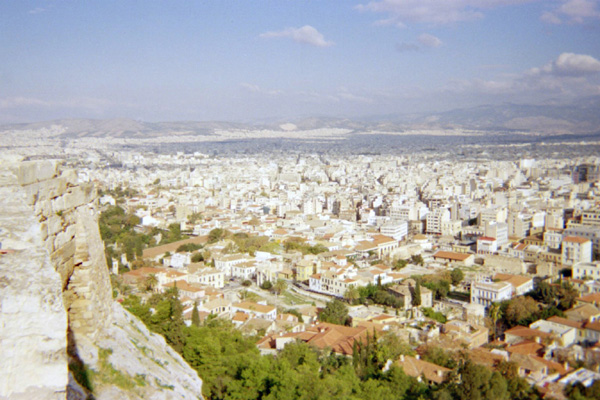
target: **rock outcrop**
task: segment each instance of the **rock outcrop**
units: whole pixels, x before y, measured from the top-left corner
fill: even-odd
[[[98,226],[98,207],[96,193],[92,185],[78,183],[74,171],[61,171],[55,161],[21,161],[17,158],[4,157],[0,162],[0,239],[2,253],[0,257],[0,361],[0,399],[84,399],[91,394],[97,399],[178,399],[201,398],[201,380],[182,358],[167,345],[162,337],[149,332],[142,323],[113,301],[110,279]]]

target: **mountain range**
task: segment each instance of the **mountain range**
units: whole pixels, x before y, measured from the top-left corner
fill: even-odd
[[[506,103],[499,105],[484,105],[437,113],[417,114],[390,114],[352,119],[331,117],[313,117],[257,123],[210,121],[144,122],[125,118],[111,119],[64,119],[32,123],[16,124],[0,126],[0,130],[37,130],[53,126],[61,126],[64,132],[60,136],[67,137],[154,137],[172,134],[185,135],[215,135],[218,130],[309,130],[327,128],[340,128],[355,131],[376,131],[399,132],[417,129],[458,129],[504,131],[516,131],[542,135],[573,134],[591,134],[600,133],[600,96],[594,96],[563,104],[551,104],[539,105]]]

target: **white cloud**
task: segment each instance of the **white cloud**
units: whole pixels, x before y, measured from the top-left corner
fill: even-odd
[[[562,0],[559,5],[550,11],[546,11],[542,14],[541,19],[542,21],[554,24],[560,24],[564,22],[573,23],[583,23],[590,19],[600,19],[600,12],[598,9],[599,0]]]
[[[442,45],[443,43],[438,37],[428,34],[421,34],[418,38],[419,44],[420,42],[423,46],[432,48],[436,48]]]
[[[511,5],[529,3],[537,0],[379,0],[356,6],[357,10],[386,14],[390,17],[378,21],[377,24],[395,24],[398,26],[404,26],[406,22],[427,23],[439,25],[479,19],[484,16],[483,11],[493,8]]]
[[[271,31],[260,34],[259,37],[264,38],[290,38],[296,42],[307,44],[318,47],[328,47],[334,44],[332,41],[327,41],[319,31],[310,25],[306,25],[300,28],[287,28],[281,31]]]
[[[529,72],[533,75],[542,74],[550,74],[560,76],[581,76],[594,74],[600,72],[600,61],[589,55],[576,54],[572,53],[561,53],[557,59],[540,68],[534,68]]]
[[[508,96],[518,100],[524,98],[541,99],[553,96],[579,97],[599,94],[598,75],[600,75],[600,61],[591,56],[571,53],[564,53],[559,55],[557,59],[541,67],[536,67],[522,73],[495,80],[487,80],[477,79],[452,81],[443,89],[447,92],[466,94],[476,94],[497,96],[501,95]]]

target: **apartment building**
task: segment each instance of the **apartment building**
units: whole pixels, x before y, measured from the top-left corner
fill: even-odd
[[[592,258],[592,244],[590,240],[585,238],[570,236],[566,236],[562,242],[562,265],[573,265],[582,262],[590,262]]]

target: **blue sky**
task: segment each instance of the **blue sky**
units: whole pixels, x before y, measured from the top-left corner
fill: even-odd
[[[187,120],[220,120],[253,121],[320,116],[354,117],[443,111],[454,108],[508,102],[541,104],[600,94],[600,0],[395,0],[355,1],[297,0],[131,1],[121,0],[33,1],[0,1],[0,123],[22,122],[73,117],[100,118],[126,117],[150,121]]]

